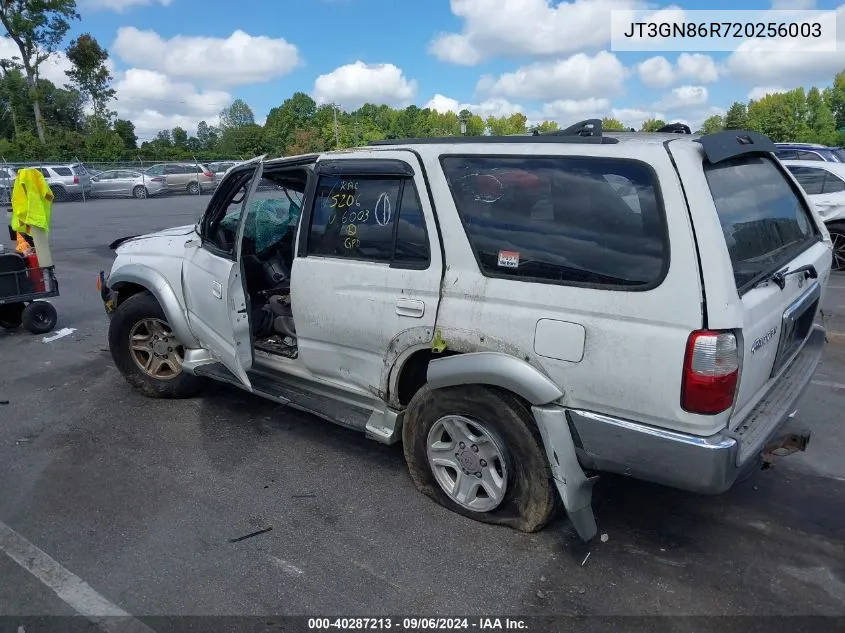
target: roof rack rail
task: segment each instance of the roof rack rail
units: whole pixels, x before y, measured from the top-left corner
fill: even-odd
[[[367,142],[367,146],[390,146],[413,145],[442,144],[500,144],[533,143],[552,144],[556,143],[579,144],[615,144],[619,142],[618,138],[595,136],[566,136],[555,133],[504,136],[467,136],[414,138],[375,140]]]
[[[587,119],[574,124],[564,129],[546,133],[549,136],[568,136],[591,137],[602,137],[602,119]]]
[[[666,133],[691,134],[691,129],[688,125],[677,122],[665,125],[657,130],[655,132],[662,133]]]

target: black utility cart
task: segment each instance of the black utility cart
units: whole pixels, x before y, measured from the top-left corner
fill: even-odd
[[[22,326],[32,334],[43,334],[53,330],[57,322],[57,312],[52,303],[44,300],[59,295],[59,288],[53,266],[30,268],[26,257],[13,249],[0,250],[0,328],[13,329]],[[16,236],[8,222],[11,209],[7,206],[0,215],[6,222],[11,239],[15,242]]]

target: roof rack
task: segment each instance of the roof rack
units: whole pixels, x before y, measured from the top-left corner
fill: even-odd
[[[523,143],[527,142],[548,143],[615,144],[619,142],[616,138],[602,136],[602,123],[600,119],[588,119],[572,125],[566,129],[543,133],[535,130],[527,135],[522,134],[505,136],[471,136],[389,139],[372,141],[368,142],[368,146],[378,146],[416,144],[458,144],[507,143]]]
[[[677,122],[675,123],[667,124],[655,131],[661,133],[666,133],[691,134],[691,128],[687,125]]]

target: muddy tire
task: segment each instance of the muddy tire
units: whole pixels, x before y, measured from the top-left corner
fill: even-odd
[[[501,390],[470,385],[433,390],[425,386],[413,397],[405,414],[403,425],[403,448],[410,475],[417,489],[450,510],[480,522],[507,526],[523,532],[540,531],[554,515],[558,507],[558,498],[539,432],[527,407],[514,396]]]
[[[129,384],[147,396],[157,398],[189,398],[199,393],[206,381],[202,378],[182,371],[181,363],[184,357],[184,347],[175,339],[163,310],[153,295],[146,291],[131,296],[118,306],[111,319],[109,330],[109,345],[114,362]]]

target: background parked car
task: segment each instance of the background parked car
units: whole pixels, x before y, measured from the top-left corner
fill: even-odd
[[[831,235],[834,248],[833,270],[845,270],[845,163],[813,161],[781,161],[795,177],[813,203]]]
[[[0,169],[0,203],[9,203],[11,200],[11,193],[17,174],[17,168],[9,165],[3,165]]]
[[[89,195],[91,191],[91,179],[85,167],[78,163],[62,165],[47,165],[39,167],[54,195],[56,201],[66,200],[70,198],[80,197]]]
[[[216,187],[214,175],[207,166],[197,163],[160,163],[145,170],[145,174],[150,177],[163,176],[166,180],[167,191],[186,191],[191,194],[198,194],[202,191],[212,190]]]
[[[139,170],[121,169],[101,172],[92,178],[92,191],[93,195],[105,197],[116,196],[131,196],[137,198],[144,198],[157,195],[167,191],[166,180],[164,176],[149,176]]]
[[[781,160],[795,160],[818,161],[845,163],[845,149],[838,147],[829,147],[824,145],[807,143],[776,143],[777,148],[776,155]]]
[[[221,162],[213,162],[208,164],[208,168],[214,175],[215,188],[219,184],[227,170],[233,166],[239,164],[241,161],[223,161]]]

